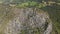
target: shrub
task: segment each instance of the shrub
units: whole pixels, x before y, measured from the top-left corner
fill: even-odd
[[[17,5],[18,8],[22,8],[29,7],[34,7],[41,8],[47,6],[45,4],[32,1],[32,3],[30,0],[29,2],[25,2]]]
[[[29,3],[30,7],[34,7],[38,5],[37,2],[32,1],[32,2]]]
[[[36,7],[41,8],[42,8],[46,6],[45,4],[41,3]]]
[[[21,3],[23,4],[18,4],[17,7],[19,8],[23,8],[28,6],[28,3]]]

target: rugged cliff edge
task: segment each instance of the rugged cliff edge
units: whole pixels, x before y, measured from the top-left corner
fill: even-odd
[[[4,32],[4,34],[51,34],[52,31],[52,21],[50,20],[49,15],[47,14],[47,12],[44,12],[44,11],[36,8],[24,8],[24,9],[22,8],[21,9],[18,9],[18,8],[13,9],[13,13],[14,13],[14,15],[12,15],[13,17],[10,18],[13,18],[13,19],[9,19],[8,22],[4,28],[3,31],[4,30],[3,32]],[[1,30],[0,31],[1,32]],[[12,10],[11,11],[12,11]],[[10,16],[9,16],[10,17]],[[2,29],[2,28],[1,29]]]

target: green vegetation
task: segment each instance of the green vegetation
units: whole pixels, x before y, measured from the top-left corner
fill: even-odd
[[[47,6],[46,5],[42,3],[38,3],[40,4],[36,7],[38,8],[42,8]]]
[[[28,7],[30,5],[27,3],[21,3],[23,4],[19,4],[15,7],[21,8]]]
[[[33,2],[26,2],[16,5],[16,7],[21,8],[29,7],[33,7],[42,8],[46,6],[44,3],[40,3],[32,1]]]
[[[60,34],[60,24],[59,26],[60,22],[60,6],[55,4],[53,5],[42,8],[42,10],[47,11],[50,16],[51,20],[52,18],[53,24],[53,32],[51,33],[56,34],[56,33]]]

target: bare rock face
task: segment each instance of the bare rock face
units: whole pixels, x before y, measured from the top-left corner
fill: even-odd
[[[35,8],[26,8],[24,9],[14,9],[15,16],[14,17],[11,21],[10,19],[9,22],[8,21],[7,25],[4,30],[4,34],[51,34],[52,30],[52,23],[50,19],[48,14],[45,12],[39,9]]]

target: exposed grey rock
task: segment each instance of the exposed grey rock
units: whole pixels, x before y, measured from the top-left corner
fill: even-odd
[[[7,34],[50,34],[52,30],[52,21],[51,23],[49,16],[46,14],[47,13],[39,9],[33,8],[27,8],[23,9],[14,9],[14,13],[17,15],[15,16],[14,17],[11,21],[10,19],[8,24],[7,22],[7,25],[5,29],[4,28],[4,33]]]

